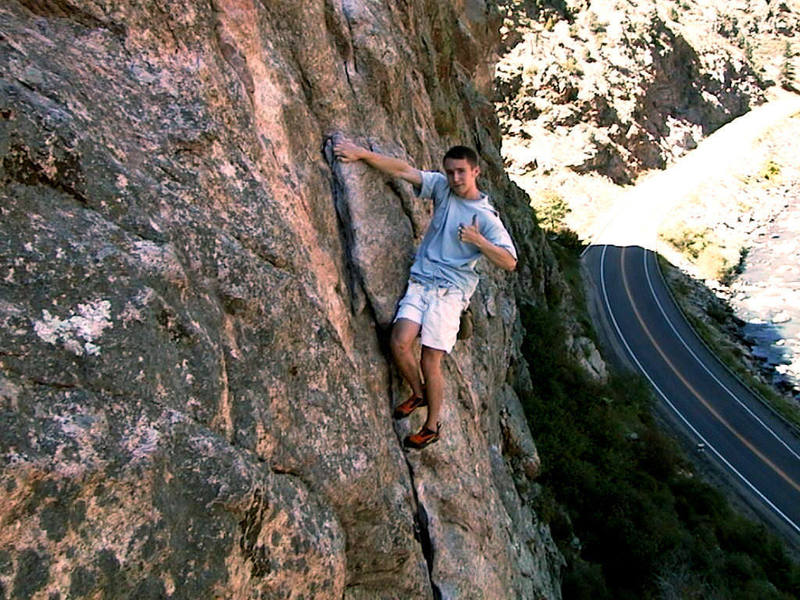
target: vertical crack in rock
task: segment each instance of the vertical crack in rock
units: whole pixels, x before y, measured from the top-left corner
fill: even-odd
[[[350,298],[351,311],[356,314],[362,310],[368,301],[365,296],[363,283],[353,255],[355,244],[353,237],[353,230],[348,205],[345,199],[346,192],[340,167],[333,154],[333,146],[339,137],[339,133],[326,138],[324,145],[324,155],[333,175],[331,182],[332,194],[338,222],[340,227],[340,234],[345,252],[344,261],[347,272],[347,285]]]
[[[220,50],[223,57],[228,64],[234,71],[244,87],[252,103],[254,99],[255,86],[251,71],[247,63],[246,58],[236,45],[232,37],[225,29],[221,22],[217,21],[215,25],[215,32]]]
[[[350,63],[353,62],[353,69],[357,72],[357,66],[355,63],[355,55],[352,43],[353,35],[352,26],[343,11],[343,7],[339,6],[331,0],[325,0],[325,19],[326,27],[332,38],[336,49],[343,62],[343,71],[350,89],[354,97],[358,95],[351,77]]]
[[[354,85],[352,81],[347,60],[343,61],[344,72],[350,89],[354,97],[357,97],[357,93],[355,89]]]
[[[423,232],[420,232],[411,209],[408,205],[404,195],[399,185],[394,180],[390,180],[388,186],[397,197],[400,202],[400,205],[404,213],[410,222],[414,239],[418,239],[422,237]]]
[[[433,594],[434,600],[441,600],[442,596],[441,591],[434,581],[433,577],[434,559],[434,546],[430,535],[428,514],[423,504],[420,500],[416,490],[413,467],[407,457],[405,461],[407,465],[411,482],[411,488],[414,500],[417,510],[414,516],[414,529],[415,537],[421,546],[424,558],[426,562],[429,576],[429,580]]]
[[[441,600],[443,596],[438,586],[435,582],[433,576],[435,552],[435,548],[430,534],[428,513],[419,497],[416,486],[414,468],[405,451],[403,451],[403,455],[409,475],[410,485],[413,501],[416,508],[414,515],[414,537],[420,545],[423,556],[426,562],[429,582],[433,593],[433,600]],[[402,443],[401,434],[395,429],[399,446],[400,444],[402,449]],[[392,397],[392,383],[390,382],[389,396]]]
[[[366,297],[362,304],[369,303],[379,327],[385,329],[391,325],[395,312],[397,300],[402,294],[407,280],[409,264],[407,258],[414,241],[411,223],[394,193],[387,193],[386,179],[363,164],[341,165],[333,155],[333,145],[342,134],[336,133],[325,140],[324,153],[333,174],[332,190],[335,207],[343,230],[343,240],[347,248],[346,258],[351,270],[356,276],[351,279],[351,291],[359,291],[354,284],[358,282]]]
[[[331,185],[333,197],[341,230],[349,279],[348,284],[351,294],[351,303],[357,303],[356,294],[365,295],[361,272],[353,255],[356,242],[354,238],[354,224],[351,219],[347,197],[347,192],[339,165],[333,154],[333,146],[340,134],[334,134],[326,139],[324,145],[324,154],[333,174]],[[413,466],[404,453],[404,458],[408,470],[411,491],[416,511],[414,515],[414,535],[421,548],[427,566],[429,581],[435,600],[440,600],[443,596],[433,579],[434,557],[434,547],[430,535],[428,514],[420,500],[416,490]],[[383,329],[379,327],[375,329],[378,334],[380,347],[390,365],[391,359],[388,343],[388,335],[382,333]],[[413,224],[413,220],[402,200],[399,190],[390,186],[400,201],[401,206],[409,221]],[[370,312],[373,319],[378,324],[376,312],[368,298],[362,300]],[[392,384],[387,391],[388,398],[392,397]],[[402,444],[399,432],[398,443]]]
[[[261,578],[267,575],[270,571],[269,555],[265,546],[258,543],[259,536],[264,520],[265,515],[269,508],[269,504],[266,500],[260,489],[255,489],[253,500],[244,517],[239,524],[241,532],[239,543],[241,552],[252,565],[252,573],[254,577]]]

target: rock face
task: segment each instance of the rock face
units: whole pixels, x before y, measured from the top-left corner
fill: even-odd
[[[0,444],[3,502],[0,506],[0,598],[558,598],[561,557],[530,505],[539,459],[517,396],[530,385],[520,347],[519,302],[558,302],[565,289],[524,197],[503,174],[497,123],[488,96],[499,21],[496,9],[480,0],[390,3],[371,1],[258,2],[245,0],[115,2],[10,0],[0,8],[0,159],[2,234],[0,241]],[[492,194],[520,249],[520,266],[512,276],[488,267],[473,301],[476,333],[447,359],[443,440],[421,453],[403,454],[399,440],[422,419],[393,425],[390,408],[407,394],[387,355],[387,327],[404,284],[411,251],[430,218],[430,206],[361,164],[339,165],[330,160],[329,138],[341,133],[434,170],[448,145],[466,142],[478,148],[484,162],[483,188]]]

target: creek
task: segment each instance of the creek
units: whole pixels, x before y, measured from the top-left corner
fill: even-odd
[[[745,260],[743,272],[736,278],[731,286],[731,304],[737,316],[746,322],[743,332],[755,355],[763,359],[775,369],[774,382],[781,387],[793,387],[796,399],[800,399],[800,238],[796,235],[800,230],[800,201],[797,194],[800,190],[794,190],[793,194],[788,194],[786,207],[759,231]]]

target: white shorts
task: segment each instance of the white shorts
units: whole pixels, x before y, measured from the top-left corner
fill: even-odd
[[[468,303],[463,292],[456,288],[448,287],[438,287],[419,283],[415,281],[409,281],[405,296],[400,300],[395,320],[406,319],[421,325],[421,345],[450,353],[456,341],[460,323],[460,315]]]

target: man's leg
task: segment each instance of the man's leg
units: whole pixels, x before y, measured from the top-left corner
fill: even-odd
[[[413,344],[420,330],[421,325],[405,318],[400,318],[393,325],[390,343],[395,363],[401,374],[410,386],[415,396],[423,397],[423,389],[419,371],[419,365],[412,351]]]
[[[426,386],[426,394],[428,402],[428,412],[425,427],[433,431],[437,430],[444,389],[444,381],[442,373],[441,364],[442,359],[446,353],[442,350],[438,350],[423,345],[422,351],[421,364]]]

